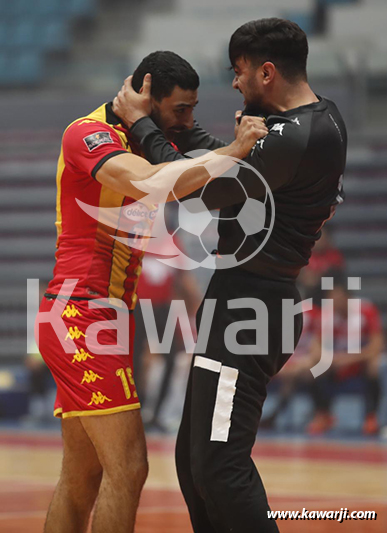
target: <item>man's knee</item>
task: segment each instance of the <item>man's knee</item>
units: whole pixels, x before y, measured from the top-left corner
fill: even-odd
[[[111,486],[121,491],[137,491],[141,489],[147,477],[148,467],[146,445],[140,412],[136,410],[98,417],[87,417],[82,422],[94,446],[103,469],[103,479],[111,482]]]
[[[61,482],[65,484],[66,488],[73,493],[80,493],[84,496],[85,493],[89,493],[93,497],[98,491],[101,483],[103,472],[102,466],[98,461],[85,457],[81,460],[77,461],[71,454],[65,454],[62,465],[61,478]]]
[[[126,460],[127,461],[113,461],[115,460],[106,461],[103,466],[103,477],[111,482],[111,485],[121,492],[140,492],[147,478],[149,469],[148,462],[145,456],[133,458],[129,453]]]
[[[222,491],[222,486],[226,484],[222,481],[227,474],[226,466],[220,467],[216,460],[210,461],[206,461],[204,456],[194,454],[191,458],[190,465],[191,463],[191,469],[192,479],[196,490],[204,500],[210,499],[212,501],[217,498],[217,494]]]
[[[90,493],[93,497],[98,490],[102,477],[102,467],[95,450],[91,442],[78,419],[71,419],[62,421],[63,432],[64,452],[62,464],[61,479],[62,485],[72,493],[84,496]]]
[[[191,458],[191,472],[194,485],[197,491],[204,500],[212,502],[211,504],[223,506],[228,504],[232,505],[236,494],[232,488],[248,486],[252,479],[252,463],[234,464],[221,455],[211,457],[206,460],[204,455]]]

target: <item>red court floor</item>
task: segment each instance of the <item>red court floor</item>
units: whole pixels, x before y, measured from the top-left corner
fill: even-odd
[[[303,506],[310,510],[338,510],[345,506],[351,511],[377,511],[377,521],[348,521],[341,523],[333,521],[277,521],[281,533],[326,533],[383,533],[387,531],[387,447],[377,443],[344,443],[328,441],[318,441],[270,440],[264,439],[254,448],[254,459],[264,480],[272,510],[302,510]],[[0,532],[5,533],[42,533],[45,514],[59,473],[61,453],[61,444],[59,435],[51,433],[0,432]],[[150,475],[143,493],[135,533],[188,533],[192,531],[184,502],[179,491],[174,466],[173,453],[174,439],[148,438]]]

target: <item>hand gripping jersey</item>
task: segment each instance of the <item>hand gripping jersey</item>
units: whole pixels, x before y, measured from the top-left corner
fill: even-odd
[[[49,284],[47,292],[51,294],[58,294],[65,279],[78,279],[78,284],[71,295],[80,298],[114,298],[122,300],[130,310],[134,308],[136,301],[136,289],[141,270],[143,250],[132,248],[116,240],[113,236],[128,237],[116,222],[106,226],[106,218],[101,215],[103,208],[121,208],[115,218],[125,217],[130,210],[129,205],[136,201],[111,190],[101,184],[95,179],[96,173],[108,159],[122,153],[130,152],[140,155],[139,149],[131,139],[129,133],[120,123],[118,117],[113,114],[111,103],[103,105],[86,117],[77,120],[70,125],[64,133],[57,171],[57,242],[56,263],[53,280]],[[156,212],[156,207],[137,202],[135,208],[139,212],[139,224],[133,228],[133,232],[143,235],[147,226],[149,231]],[[78,201],[93,207],[98,216],[93,218],[80,207]]]

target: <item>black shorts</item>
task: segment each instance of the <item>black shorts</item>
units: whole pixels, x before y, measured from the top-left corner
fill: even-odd
[[[244,369],[248,374],[259,376],[259,380],[265,385],[283,366],[293,353],[282,349],[283,336],[282,331],[282,309],[284,300],[293,300],[295,305],[301,301],[301,297],[295,283],[291,282],[276,281],[264,279],[241,269],[217,270],[211,280],[204,299],[197,313],[197,326],[199,332],[205,300],[216,300],[216,304],[211,327],[211,332],[204,356],[238,368]],[[294,344],[297,345],[302,329],[302,312],[294,316]],[[233,353],[226,339],[226,330],[231,326],[229,338],[235,338],[240,353]],[[249,299],[258,300],[257,309],[249,307]],[[266,329],[265,324],[266,318],[268,323]]]

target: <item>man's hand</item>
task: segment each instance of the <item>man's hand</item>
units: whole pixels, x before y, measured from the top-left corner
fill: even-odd
[[[245,158],[249,153],[258,140],[268,135],[269,131],[263,118],[248,116],[242,116],[235,141],[230,145],[237,149],[239,155],[235,156],[241,159]]]
[[[143,117],[150,115],[152,109],[151,98],[151,74],[146,74],[143,81],[143,85],[138,94],[132,87],[132,76],[130,76],[125,80],[124,84],[118,94],[113,101],[113,111],[129,128],[138,120]]]
[[[243,111],[239,110],[235,112],[235,122],[234,133],[235,139],[238,135],[238,132],[240,124],[242,117],[242,112]]]

